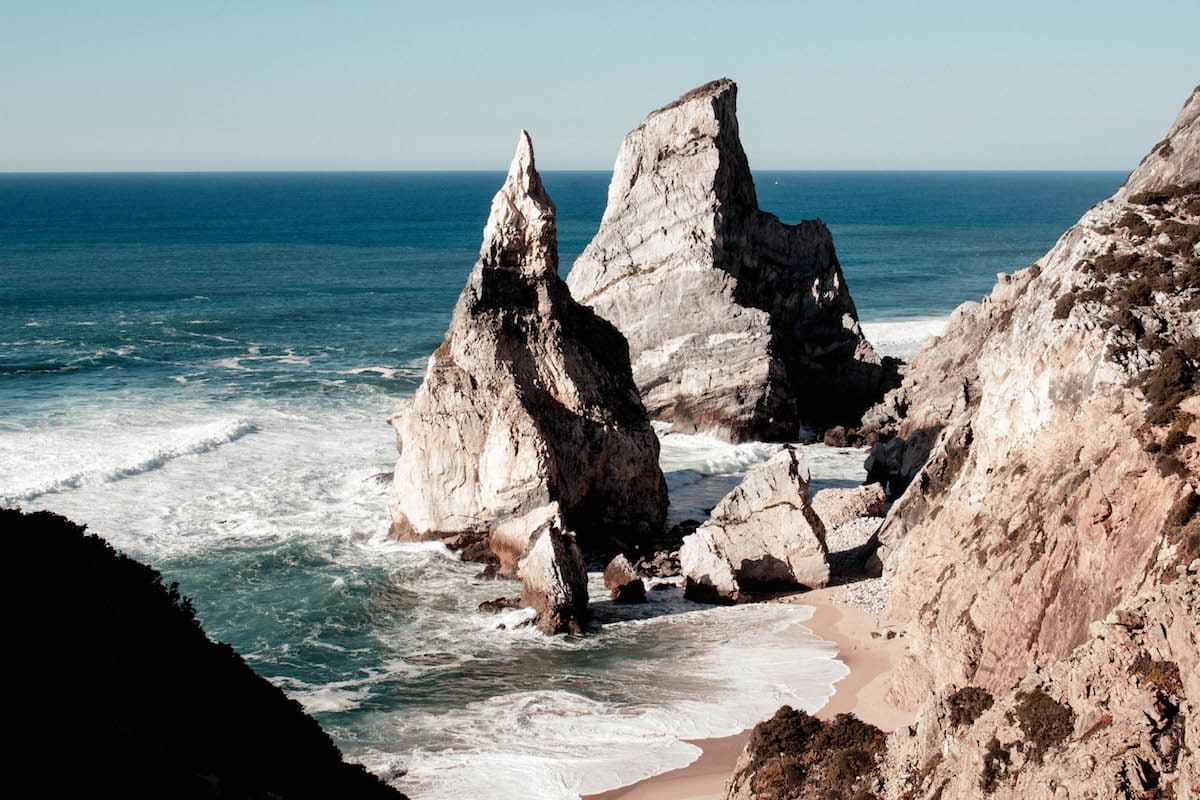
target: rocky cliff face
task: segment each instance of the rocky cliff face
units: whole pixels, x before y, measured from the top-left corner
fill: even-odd
[[[840,423],[856,423],[863,410],[879,397],[887,369],[862,335],[828,229],[818,220],[790,226],[758,208],[753,179],[738,135],[735,83],[724,79],[701,86],[654,113],[626,137],[615,165],[606,212],[595,238],[574,265],[567,280],[574,297],[614,323],[628,338],[635,378],[650,414],[682,431],[713,430],[734,439],[794,439],[800,421],[821,428]]]
[[[896,581],[888,612],[893,621],[910,621],[911,654],[894,695],[913,706],[937,686],[974,684],[994,692],[1005,691],[1030,670],[1061,660],[1088,639],[1088,624],[1103,618],[1124,599],[1170,579],[1200,553],[1195,515],[1200,401],[1196,380],[1200,346],[1200,269],[1197,251],[1200,227],[1200,94],[1193,94],[1170,132],[1111,199],[1094,206],[1038,263],[1000,282],[989,299],[959,309],[945,336],[922,351],[899,388],[871,418],[890,417],[896,440],[880,447],[881,460],[900,467],[900,482],[923,460],[880,531],[881,561]]]
[[[493,201],[479,258],[459,299],[443,344],[431,355],[425,379],[413,399],[392,418],[400,451],[391,494],[392,535],[403,540],[442,539],[476,557],[497,558],[501,573],[511,576],[548,519],[562,517],[558,529],[576,531],[584,542],[604,543],[612,536],[628,542],[661,530],[666,511],[666,488],[658,463],[659,446],[631,376],[627,345],[618,330],[573,299],[558,275],[555,211],[536,170],[529,136],[523,132],[505,183]]]
[[[830,570],[823,523],[811,506],[809,494],[810,473],[802,455],[790,446],[753,471],[713,509],[708,520],[684,539],[678,556],[685,579],[685,594],[692,599],[708,602],[736,602],[751,592],[823,587],[829,580]]]
[[[883,774],[887,797],[1192,797],[1200,794],[1196,722],[1200,568],[1200,451],[1200,382],[1200,88],[1191,96],[1172,128],[1111,199],[1095,205],[1037,264],[1000,280],[990,297],[957,310],[944,336],[927,346],[911,365],[902,385],[864,419],[878,434],[895,438],[874,448],[869,467],[900,495],[880,532],[879,561],[895,582],[887,614],[892,623],[908,623],[908,654],[895,673],[891,696],[911,708],[924,704],[917,726],[892,734]]]
[[[990,298],[957,309],[944,336],[928,345],[910,366],[902,385],[863,418],[867,433],[890,439],[873,449],[869,469],[898,495],[879,534],[878,562],[894,579],[886,622],[906,627],[907,656],[893,672],[891,699],[919,711],[916,723],[888,735],[885,753],[861,770],[858,796],[895,800],[981,798],[1192,798],[1200,796],[1200,602],[1200,282],[1200,93],[1197,88],[1169,132],[1110,199],[1096,205],[1040,261],[1010,277],[1002,275]],[[771,785],[769,761],[734,780]]]
[[[1200,576],[1194,572],[1130,598],[1104,619],[1089,626],[1088,641],[1064,659],[1026,675],[1013,688],[995,695],[976,687],[945,687],[924,707],[915,724],[892,733],[880,772],[886,779],[886,790],[879,796],[890,799],[993,797],[1004,800],[1039,798],[1190,798],[1200,795],[1200,764],[1195,756],[1200,685]]]

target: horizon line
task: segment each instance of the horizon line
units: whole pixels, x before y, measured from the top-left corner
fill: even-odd
[[[477,168],[423,169],[372,169],[368,168],[352,169],[321,168],[303,169],[265,168],[252,169],[138,169],[102,170],[0,170],[0,177],[19,176],[140,175],[217,175],[258,174],[486,174],[506,173],[507,168],[482,169]],[[1128,172],[1129,168],[919,168],[766,168],[757,168],[758,173],[792,172],[797,173],[1079,173]],[[611,173],[613,168],[554,168],[537,170],[544,174],[567,173]]]

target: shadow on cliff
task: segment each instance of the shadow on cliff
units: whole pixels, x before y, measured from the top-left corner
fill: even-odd
[[[404,798],[359,765],[345,763],[331,739],[297,703],[252,670],[230,646],[209,641],[177,584],[164,585],[159,572],[114,550],[108,543],[59,515],[1,509],[0,526],[5,531],[10,569],[2,590],[8,619],[8,659],[16,710],[7,717],[16,744],[9,747],[10,782],[35,787],[39,796],[199,798]]]

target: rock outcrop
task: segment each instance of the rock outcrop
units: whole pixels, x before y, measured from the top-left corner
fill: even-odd
[[[735,83],[721,79],[697,88],[652,114],[625,138],[614,168],[607,206],[598,233],[573,266],[567,281],[575,297],[615,324],[628,338],[634,375],[650,414],[682,431],[712,430],[734,440],[759,439],[794,440],[801,422],[818,428],[856,422],[864,409],[877,400],[895,365],[881,361],[864,337],[827,228],[817,220],[788,225],[758,208],[754,182],[738,135]]]
[[[18,795],[49,797],[190,798],[271,798],[305,800],[336,797],[388,800],[405,800],[359,764],[346,763],[327,733],[278,687],[256,673],[231,647],[209,640],[177,584],[166,585],[157,570],[115,551],[108,543],[59,515],[0,509],[0,529],[6,533],[6,559],[12,570],[0,588],[8,616],[5,630],[12,644],[6,664],[19,689],[6,700],[6,716],[14,736],[5,747],[7,771]]]
[[[1088,640],[1090,623],[1105,618],[1120,602],[1173,577],[1200,553],[1198,486],[1200,407],[1200,92],[1193,94],[1169,133],[1110,199],[1096,205],[1037,264],[1001,281],[983,304],[966,304],[957,311],[944,336],[927,346],[910,366],[903,383],[869,419],[886,419],[896,439],[877,448],[882,462],[901,466],[891,484],[909,483],[881,528],[879,559],[895,580],[887,615],[894,622],[909,622],[909,653],[892,693],[898,701],[913,707],[939,687],[973,685],[994,693],[1005,692],[1031,670],[1054,664]]]
[[[878,560],[894,584],[884,622],[905,626],[906,656],[893,672],[891,699],[919,711],[916,723],[893,732],[877,765],[874,796],[894,800],[978,798],[1128,798],[1200,796],[1200,563],[1200,183],[1200,88],[1196,89],[1169,132],[1110,199],[1095,206],[1035,265],[1000,280],[989,298],[957,309],[944,335],[927,346],[910,366],[902,385],[864,417],[871,435],[893,437],[872,452],[871,471],[899,494],[879,534]]]
[[[498,559],[500,575],[511,577],[549,524],[562,535],[550,536],[554,553],[570,551],[562,539],[568,529],[578,534],[582,543],[604,545],[613,537],[628,543],[661,531],[667,503],[665,483],[658,463],[659,446],[631,376],[627,345],[620,332],[590,309],[574,302],[559,276],[554,209],[535,167],[530,138],[523,131],[507,179],[492,204],[479,257],[455,308],[444,342],[431,356],[424,380],[414,397],[391,419],[400,451],[391,492],[392,536],[404,540],[442,540],[474,557]]]
[[[1196,798],[1200,792],[1200,574],[1200,202],[1200,93],[1197,87],[1169,132],[1110,199],[1096,205],[1040,261],[1013,276],[1002,275],[990,298],[958,308],[943,336],[929,344],[910,365],[902,385],[864,417],[865,435],[891,439],[875,447],[868,466],[899,495],[878,535],[878,559],[894,584],[884,622],[905,627],[906,656],[893,672],[891,699],[919,711],[916,723],[889,734],[885,752],[868,767],[870,796],[888,800],[964,800],[968,798]],[[765,761],[734,780],[740,785],[773,775]]]
[[[891,733],[881,772],[886,780],[885,800],[988,797],[1003,800],[1034,798],[1193,798],[1200,794],[1200,766],[1194,752],[1200,729],[1200,575],[1194,572],[1129,599],[1088,631],[1089,639],[1067,658],[1025,676],[1014,688],[994,695],[977,687],[945,687],[924,707],[915,724]]]
[[[868,517],[883,517],[887,509],[887,499],[883,487],[876,482],[859,487],[825,489],[813,495],[812,506],[828,531],[855,520]]]
[[[830,721],[823,721],[785,705],[771,718],[755,726],[726,787],[725,800],[828,800],[832,798],[871,798],[879,783],[879,771],[875,761],[884,751],[885,733],[845,713]]]
[[[518,564],[518,575],[523,582],[520,604],[537,611],[536,626],[548,634],[566,633],[577,634],[583,631],[589,618],[586,565],[574,535],[566,530],[560,517],[553,515],[532,535],[527,551]]]
[[[824,526],[812,508],[809,496],[809,471],[801,453],[788,445],[768,462],[749,473],[739,485],[719,502],[706,522],[683,540],[679,556],[685,583],[685,596],[704,602],[736,602],[750,592],[823,587],[829,580],[829,565]]]
[[[609,590],[611,599],[615,602],[622,603],[637,603],[646,601],[646,592],[645,583],[634,567],[623,554],[618,554],[607,566],[603,574],[605,588]]]

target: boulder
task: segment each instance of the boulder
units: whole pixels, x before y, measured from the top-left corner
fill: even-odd
[[[646,601],[646,590],[644,582],[633,566],[623,554],[618,554],[608,565],[603,573],[605,587],[610,591],[612,600],[621,603],[637,603]]]
[[[808,490],[810,475],[801,453],[788,445],[769,461],[753,471],[715,507],[708,521],[684,540],[680,550],[681,568],[686,580],[685,593],[689,598],[706,602],[736,602],[748,592],[822,587],[829,581],[829,564],[823,523],[811,506]]]
[[[668,499],[658,460],[659,446],[633,381],[625,342],[620,332],[590,309],[574,302],[558,274],[555,209],[536,170],[530,137],[523,131],[507,177],[492,203],[479,258],[456,305],[444,341],[430,357],[423,383],[409,402],[391,418],[400,451],[390,494],[391,536],[403,540],[441,540],[479,558],[497,558],[499,575],[513,577],[534,536],[552,516],[561,514],[563,525],[586,541],[603,543],[612,535],[633,543],[661,533]]]
[[[577,634],[583,632],[589,619],[586,565],[574,535],[564,529],[560,519],[553,519],[534,533],[527,552],[518,565],[518,576],[523,582],[520,605],[534,609],[537,613],[536,626],[548,634],[566,633]]]
[[[522,607],[520,596],[514,596],[512,597],[501,597],[491,600],[481,602],[477,608],[478,611],[486,613],[497,613]]]
[[[725,788],[724,800],[828,800],[832,798],[874,798],[879,771],[876,760],[885,750],[886,736],[881,730],[848,714],[840,714],[828,721],[816,718],[803,711],[784,705],[769,719],[755,726]]]
[[[795,440],[801,420],[814,427],[856,423],[863,410],[881,396],[895,365],[882,362],[864,337],[827,227],[818,220],[789,225],[758,208],[753,178],[739,138],[734,82],[720,79],[698,88],[651,114],[625,138],[615,164],[606,210],[596,236],[576,261],[567,279],[573,295],[616,325],[629,341],[634,376],[650,414],[684,432],[711,431],[735,441],[756,439]]]
[[[832,488],[819,491],[813,496],[812,506],[825,525],[826,530],[832,530],[848,522],[865,517],[884,517],[887,507],[887,497],[881,484],[873,483],[864,486],[849,488]]]

